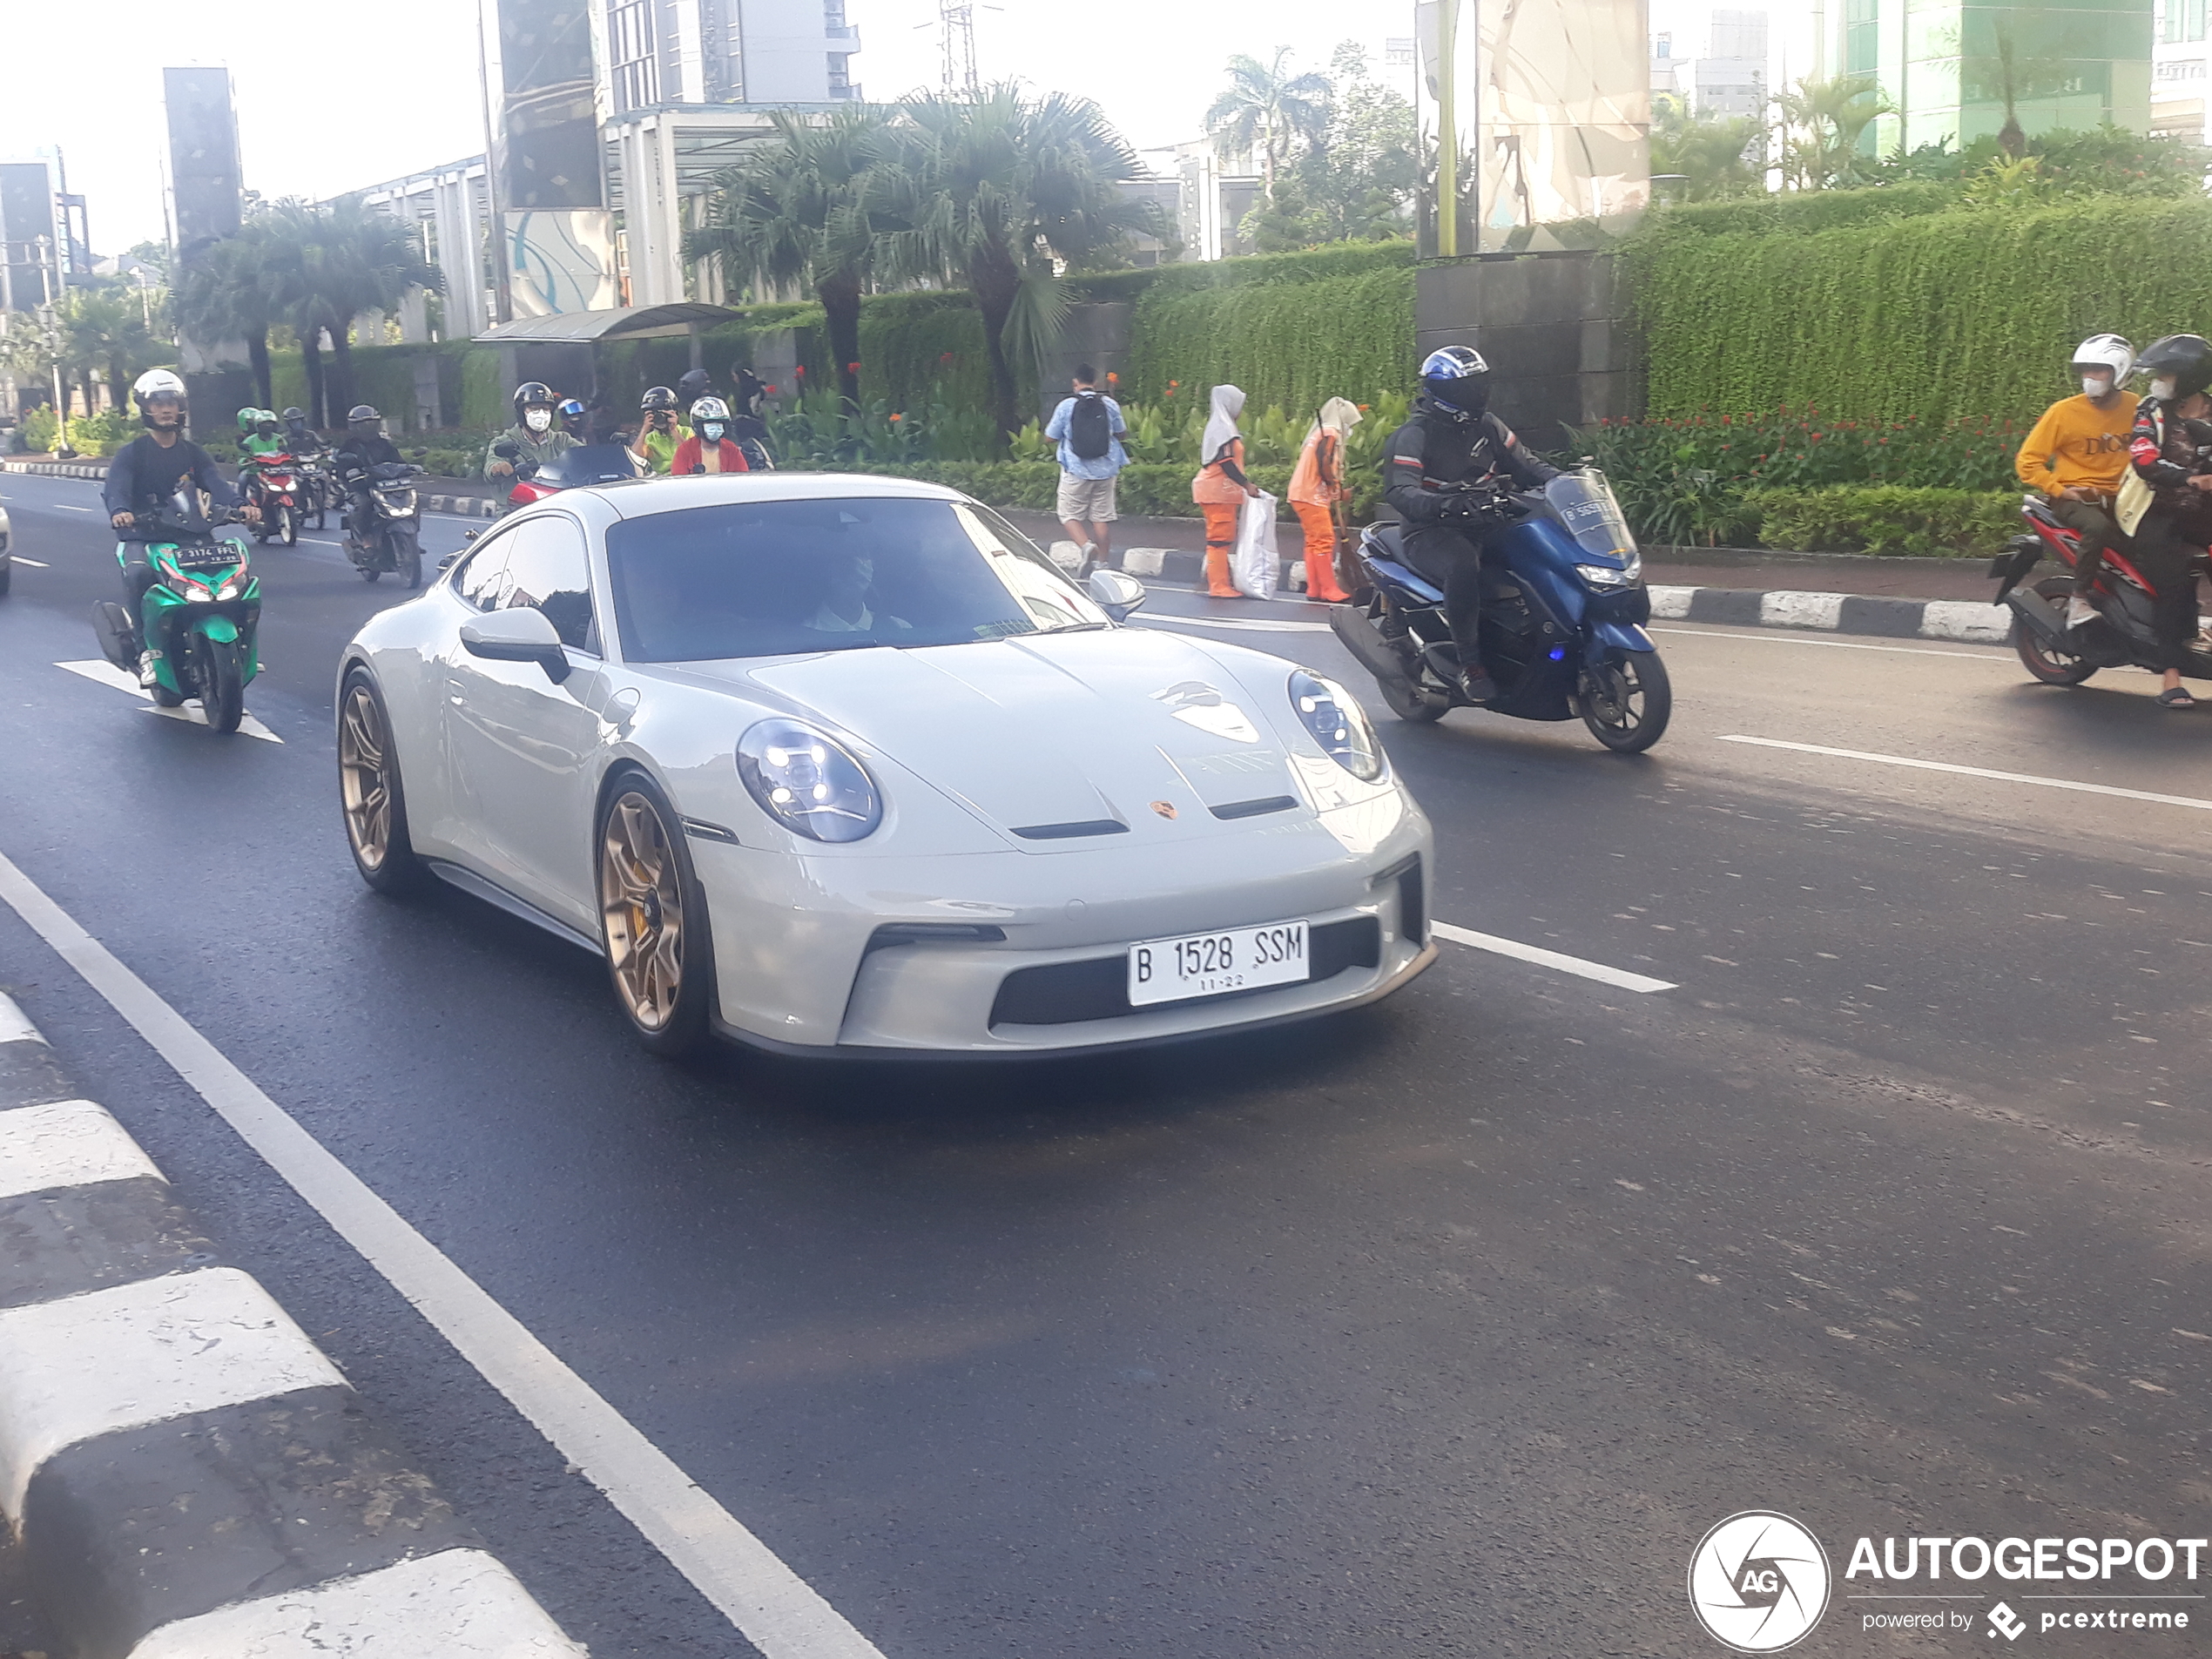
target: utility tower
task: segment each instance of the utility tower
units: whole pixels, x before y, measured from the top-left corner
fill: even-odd
[[[974,38],[974,6],[969,0],[939,0],[942,56],[941,82],[943,93],[948,97],[965,97],[973,102],[980,94]]]

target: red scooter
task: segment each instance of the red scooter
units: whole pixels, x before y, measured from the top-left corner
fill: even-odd
[[[631,480],[640,475],[637,463],[629,449],[618,444],[579,445],[543,464],[523,456],[519,444],[504,439],[493,446],[493,454],[513,466],[515,482],[508,495],[502,514],[517,511],[563,489]]]
[[[296,547],[303,511],[303,490],[294,459],[287,453],[248,457],[241,468],[246,501],[259,509],[261,520],[253,530],[258,542],[266,544],[273,536],[287,547]]]
[[[2132,665],[2156,671],[2160,658],[2152,624],[2156,589],[2132,562],[2118,551],[2107,550],[2090,597],[2098,616],[2071,629],[2064,619],[2079,559],[2080,533],[2059,523],[2040,496],[2025,496],[2022,515],[2033,532],[2017,536],[1993,561],[1989,574],[2001,584],[1993,601],[2013,610],[2011,640],[2028,673],[2045,685],[2081,685],[2101,668]],[[2200,634],[2181,671],[2186,678],[2212,680],[2212,651]],[[2023,580],[2047,552],[2069,571],[2023,587]],[[2208,562],[2200,553],[2187,578],[2193,587]]]

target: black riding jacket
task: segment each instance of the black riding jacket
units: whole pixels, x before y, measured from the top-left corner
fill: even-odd
[[[223,479],[206,450],[185,437],[165,448],[146,433],[125,446],[111,460],[104,482],[104,502],[111,516],[121,513],[144,515],[157,512],[187,479],[221,506],[237,505],[238,493]],[[124,536],[125,540],[143,540],[147,532],[142,527]]]
[[[1395,432],[1384,448],[1384,498],[1409,528],[1433,524],[1450,517],[1451,487],[1493,480],[1522,489],[1535,489],[1560,474],[1521,444],[1516,435],[1493,412],[1475,417],[1423,395],[1414,400],[1411,418]]]
[[[404,459],[397,447],[388,436],[350,435],[337,452],[338,469],[341,475],[352,480],[374,465],[400,462]]]

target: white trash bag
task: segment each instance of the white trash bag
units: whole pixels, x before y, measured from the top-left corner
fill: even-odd
[[[1231,581],[1239,592],[1253,599],[1271,599],[1277,590],[1281,563],[1276,540],[1277,497],[1264,493],[1246,499],[1240,511],[1238,537],[1231,559]]]

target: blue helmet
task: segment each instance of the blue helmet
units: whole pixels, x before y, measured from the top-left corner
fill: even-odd
[[[1422,388],[1432,399],[1471,415],[1480,415],[1487,407],[1489,368],[1483,357],[1469,346],[1449,346],[1433,351],[1422,362],[1420,372]]]

